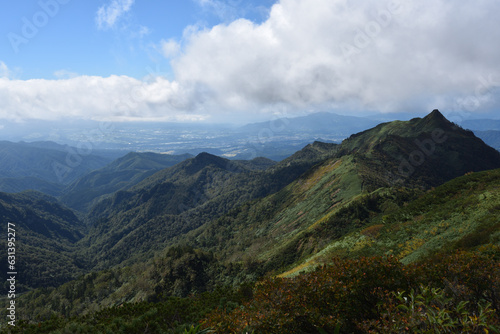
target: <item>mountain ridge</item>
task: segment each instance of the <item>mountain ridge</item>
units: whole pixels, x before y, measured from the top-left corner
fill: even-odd
[[[38,301],[45,300],[44,306],[68,318],[103,308],[103,318],[122,311],[121,304],[126,316],[156,317],[154,308],[162,303],[204,303],[211,297],[221,306],[242,311],[241,304],[230,305],[222,300],[226,296],[217,286],[238,286],[249,299],[258,288],[249,287],[244,283],[268,276],[300,274],[298,280],[305,279],[299,272],[332,263],[331,256],[361,258],[368,255],[388,256],[393,263],[422,261],[437,253],[460,249],[493,252],[500,243],[498,235],[498,185],[500,166],[500,154],[470,132],[450,123],[439,111],[435,110],[425,117],[381,124],[346,139],[340,144],[313,142],[291,156],[277,163],[261,159],[243,162],[203,153],[156,172],[128,189],[118,191],[97,201],[83,222],[73,221],[87,233],[65,246],[65,260],[76,259],[81,262],[67,266],[77,272],[89,273],[56,289],[27,293],[25,305],[33,319],[44,312]],[[57,201],[41,197],[45,207],[58,207]],[[281,291],[281,278],[270,279],[272,286]],[[306,289],[323,287],[308,281]],[[392,281],[392,270],[382,275]],[[353,268],[361,276],[361,268]]]
[[[398,182],[403,185],[413,183],[424,187],[437,185],[468,172],[496,168],[500,162],[500,156],[499,152],[488,146],[471,131],[462,129],[446,119],[438,110],[435,110],[424,118],[415,118],[409,121],[398,121],[381,124],[373,128],[351,136],[342,142],[339,148],[339,155],[348,154],[363,154],[371,161],[367,162],[376,173],[372,173],[372,181],[375,182],[374,186],[382,186],[384,182],[389,185]]]
[[[215,221],[189,233],[184,242],[194,239],[200,244],[219,254],[224,258],[238,261],[251,254],[268,269],[290,264],[302,257],[318,251],[327,244],[325,236],[330,235],[338,237],[364,225],[372,211],[362,208],[365,202],[393,201],[381,195],[367,196],[381,188],[406,187],[413,189],[403,196],[409,197],[472,171],[500,168],[500,154],[485,144],[471,132],[457,127],[446,119],[439,111],[435,111],[423,118],[385,123],[355,135],[343,141],[335,154],[312,168],[279,192],[241,207]],[[415,144],[417,140],[428,145],[431,139],[436,147],[428,159],[403,180],[402,176],[394,177],[402,161],[409,158],[413,152],[421,152],[421,145]],[[471,153],[484,152],[484,159],[476,159],[475,163],[469,164]],[[237,244],[251,245],[251,250],[238,247],[228,247],[227,244]],[[327,233],[313,232],[321,226],[330,226]],[[229,236],[225,239],[214,241],[210,237],[219,234]],[[469,153],[454,153],[469,148]],[[436,146],[445,144],[440,151]],[[253,233],[255,229],[266,232]]]
[[[172,167],[160,171],[145,179],[127,191],[122,191],[96,204],[90,212],[87,221],[91,229],[89,240],[99,240],[100,248],[114,254],[116,261],[122,261],[131,251],[129,245],[135,243],[140,244],[141,251],[135,251],[136,256],[147,250],[138,239],[143,240],[138,231],[143,230],[143,235],[150,235],[150,240],[158,240],[154,244],[161,248],[168,240],[191,230],[241,204],[277,191],[285,186],[314,165],[324,159],[325,155],[332,154],[336,146],[331,144],[315,144],[307,147],[288,158],[263,170],[248,167],[248,161],[244,164],[205,153],[184,161]],[[130,242],[118,244],[120,238],[130,238]],[[101,251],[98,257],[103,257],[105,252]],[[152,232],[144,232],[147,228]],[[109,253],[105,258],[110,259]]]
[[[309,223],[325,219],[363,193],[370,193],[379,188],[401,186],[417,189],[428,189],[472,171],[500,168],[500,153],[485,144],[470,131],[461,129],[446,119],[437,109],[425,117],[379,124],[373,128],[351,136],[338,145],[315,142],[308,145],[290,157],[261,172],[247,169],[237,162],[206,153],[201,153],[170,168],[162,170],[147,178],[125,192],[116,193],[114,197],[97,204],[91,211],[89,223],[94,229],[93,236],[101,239],[101,249],[113,249],[113,253],[123,259],[126,252],[123,247],[132,242],[118,244],[119,239],[128,236],[145,251],[137,231],[148,227],[156,232],[157,246],[170,244],[169,239],[184,239],[183,235],[223,218],[231,210],[245,209],[239,213],[244,221],[249,217],[261,223],[272,224],[267,218],[282,215],[286,212],[295,212],[298,217],[287,222],[288,229],[300,237]],[[111,237],[116,242],[105,242],[102,233],[113,233],[114,228],[121,232]],[[407,175],[401,175],[406,161],[412,169]],[[239,229],[240,224],[251,224],[243,221],[230,228]],[[247,210],[260,211],[264,212],[250,214]],[[226,247],[224,252],[228,253],[231,247]],[[263,199],[263,205],[259,204],[259,199]]]
[[[180,155],[171,155],[151,153],[141,153],[131,152],[124,156],[111,162],[102,168],[93,171],[76,180],[65,188],[62,193],[61,200],[63,203],[76,210],[81,212],[85,212],[102,197],[110,195],[118,191],[125,190],[132,187],[146,178],[158,171],[173,166],[193,156],[188,154]]]
[[[292,118],[282,117],[270,121],[248,124],[240,128],[240,130],[251,133],[258,133],[264,129],[268,129],[274,132],[281,133],[286,133],[290,132],[295,133],[301,132],[320,133],[334,132],[339,134],[346,135],[368,128],[377,124],[378,122],[367,118],[341,115],[330,112],[317,112],[306,115]]]

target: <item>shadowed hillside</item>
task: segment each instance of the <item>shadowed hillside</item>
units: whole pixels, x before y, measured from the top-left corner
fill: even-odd
[[[83,257],[75,256],[76,244],[83,236],[86,229],[72,211],[60,205],[55,198],[36,192],[27,192],[18,194],[10,194],[0,193],[0,217],[3,223],[0,228],[1,234],[7,236],[7,222],[15,223],[16,245],[16,270],[20,273],[19,278],[18,292],[30,288],[56,286],[64,282],[77,277],[85,271],[88,267]],[[7,272],[7,261],[2,261],[0,265],[3,281]],[[3,254],[6,254],[7,242],[2,242],[0,246]]]

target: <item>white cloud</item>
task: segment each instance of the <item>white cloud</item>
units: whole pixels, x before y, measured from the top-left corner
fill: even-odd
[[[500,56],[500,24],[495,13],[500,12],[500,2],[493,0],[484,0],[473,2],[459,2],[448,0],[401,1],[385,0],[378,1],[318,0],[282,0],[271,9],[269,20],[259,25],[246,20],[237,20],[228,25],[219,25],[207,31],[199,31],[188,37],[183,55],[172,61],[176,76],[180,82],[195,82],[211,93],[211,97],[227,108],[242,109],[281,103],[297,108],[304,108],[311,105],[332,106],[356,103],[359,107],[391,111],[401,109],[416,108],[452,107],[460,96],[473,94],[484,76],[500,77],[497,60]]]
[[[177,56],[179,53],[181,48],[179,43],[172,39],[167,40],[169,41],[165,41],[165,40],[160,43],[161,45],[161,49],[163,56],[167,58],[171,58]]]
[[[414,111],[426,112],[438,107],[441,111],[460,110],[469,113],[500,109],[500,69],[497,64],[500,57],[500,20],[496,17],[500,10],[500,2],[495,0],[462,1],[444,0],[397,1],[393,0],[282,0],[273,6],[266,21],[260,24],[241,19],[204,30],[186,28],[181,50],[176,41],[166,39],[160,44],[162,54],[171,60],[175,78],[171,81],[158,76],[146,82],[121,75],[106,78],[80,76],[63,80],[22,80],[0,79],[0,117],[35,118],[56,118],[69,116],[99,119],[165,118],[176,119],[204,119],[208,117],[244,117],[250,114],[300,111],[347,107],[351,110]],[[102,9],[103,21],[110,27],[132,5],[132,1],[121,2],[115,1]],[[204,0],[209,5],[213,0]]]
[[[122,16],[129,11],[135,0],[112,0],[108,5],[102,6],[98,9],[96,16],[96,23],[99,29],[104,29],[113,28],[117,22],[120,18]]]
[[[196,113],[197,106],[187,98],[188,95],[179,84],[157,77],[149,81],[143,81],[124,76],[111,76],[106,78],[91,76],[79,76],[74,78],[59,80],[12,80],[5,78],[0,78],[0,99],[3,103],[0,107],[0,118],[17,120],[24,119],[59,119],[64,117],[102,120],[107,119],[126,119],[157,118],[175,120],[181,117],[205,117]]]

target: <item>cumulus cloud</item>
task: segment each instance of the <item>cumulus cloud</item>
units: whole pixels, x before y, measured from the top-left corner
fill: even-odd
[[[206,117],[202,114],[198,114],[194,112],[197,108],[186,98],[187,94],[180,85],[158,77],[148,81],[143,81],[124,76],[111,76],[106,78],[93,76],[79,76],[70,79],[54,80],[12,80],[5,78],[0,78],[0,99],[3,103],[0,107],[0,118],[18,120],[27,118],[34,119],[58,119],[62,117],[70,117],[103,120],[162,119],[166,120],[195,119]],[[179,110],[191,110],[187,113],[180,113]]]
[[[108,4],[100,7],[97,12],[96,17],[96,23],[99,29],[104,29],[113,28],[117,22],[120,18],[122,16],[129,11],[135,0],[113,0]]]
[[[500,56],[498,41],[500,37],[500,22],[494,14],[500,12],[500,3],[493,0],[483,0],[476,2],[459,2],[448,0],[401,1],[385,0],[380,1],[316,0],[282,0],[272,8],[268,21],[258,25],[246,20],[237,20],[228,25],[219,25],[209,30],[195,33],[189,37],[184,54],[172,62],[179,82],[195,82],[212,93],[212,97],[229,108],[245,108],[280,103],[299,108],[310,106],[337,106],[355,102],[359,107],[389,111],[411,108],[433,108],[437,102],[450,108],[460,96],[473,94],[484,76],[499,77],[497,61]],[[487,84],[492,88],[495,84],[494,78]]]
[[[165,40],[160,43],[161,45],[161,49],[163,56],[170,59],[176,56],[178,56],[179,53],[181,48],[179,43],[172,39],[170,39],[166,41]]]
[[[180,47],[176,41],[166,39],[159,44],[162,54],[171,60],[174,77],[171,81],[158,77],[143,81],[123,76],[113,76],[106,78],[80,76],[63,80],[35,80],[23,81],[0,78],[0,116],[5,117],[18,113],[16,117],[59,117],[64,116],[127,119],[138,118],[199,119],[256,113],[294,112],[348,108],[352,110],[409,111],[425,112],[434,109],[462,111],[470,113],[500,108],[500,70],[497,63],[500,58],[500,20],[496,17],[500,10],[500,2],[493,0],[463,1],[443,0],[378,0],[281,0],[270,9],[268,20],[258,24],[242,18],[204,30],[191,28],[186,30]],[[134,1],[114,1],[99,10],[103,27],[113,26],[122,14],[129,10]],[[200,0],[208,6],[217,3],[212,0]]]

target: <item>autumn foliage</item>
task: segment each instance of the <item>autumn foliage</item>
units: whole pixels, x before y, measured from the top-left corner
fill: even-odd
[[[256,285],[253,299],[230,312],[220,308],[213,312],[205,319],[204,327],[215,329],[217,333],[367,333],[440,332],[444,333],[467,332],[495,333],[499,323],[500,269],[496,252],[476,253],[458,252],[453,254],[436,256],[420,263],[406,266],[393,257],[370,257],[355,259],[334,259],[331,265],[322,267],[313,272],[305,273],[293,278],[269,278]]]

